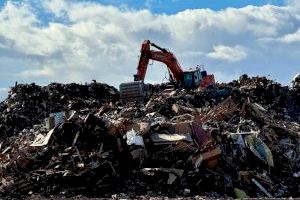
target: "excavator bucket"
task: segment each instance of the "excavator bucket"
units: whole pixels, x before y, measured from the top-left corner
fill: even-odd
[[[135,101],[142,101],[144,100],[146,95],[145,88],[143,81],[135,81],[133,82],[121,83],[119,87],[120,95],[120,99],[122,103],[130,102]]]

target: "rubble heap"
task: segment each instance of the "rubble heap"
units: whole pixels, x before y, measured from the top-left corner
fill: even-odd
[[[71,84],[65,84],[53,83],[44,87],[39,86],[33,83],[31,84],[19,84],[12,88],[11,89],[9,96],[5,101],[0,104],[0,137],[13,135],[17,134],[25,128],[30,129],[32,125],[42,123],[47,116],[51,113],[61,111],[61,110],[86,108],[90,109],[99,107],[104,103],[113,101],[114,103],[118,98],[118,91],[114,88],[105,84],[104,84],[94,82],[90,84],[81,85],[73,83]]]
[[[72,196],[80,194],[91,197],[110,197],[114,194],[123,197],[133,197],[141,195],[158,196],[195,196],[244,198],[249,197],[299,197],[300,157],[299,126],[300,118],[300,89],[284,87],[277,83],[262,77],[249,78],[245,75],[238,80],[227,84],[218,84],[214,89],[198,92],[178,89],[171,92],[161,91],[155,94],[144,103],[129,103],[123,106],[120,102],[103,104],[99,96],[86,98],[75,89],[73,95],[65,98],[74,100],[75,107],[68,107],[67,99],[60,107],[50,99],[42,98],[46,105],[55,105],[43,115],[37,115],[31,123],[31,127],[8,137],[2,137],[0,145],[1,186],[0,187],[1,195],[17,197],[38,194],[45,196],[56,195]],[[24,100],[42,89],[36,86],[25,94],[17,93],[20,98],[16,99],[16,95],[11,95],[0,108],[4,108],[10,101],[21,105]],[[29,109],[26,104],[12,111],[12,114],[22,113]],[[57,99],[63,99],[67,92],[57,94]],[[32,107],[36,105],[35,101],[30,101]],[[22,88],[33,88],[24,84]],[[41,123],[44,116],[47,123]],[[116,100],[114,95],[110,100]],[[97,103],[93,104],[94,99]]]

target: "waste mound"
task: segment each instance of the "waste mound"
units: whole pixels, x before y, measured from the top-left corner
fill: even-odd
[[[118,100],[118,91],[114,88],[106,84],[104,84],[93,82],[94,83],[82,85],[73,83],[71,84],[65,84],[53,83],[44,87],[39,86],[33,83],[31,84],[18,84],[14,87],[12,87],[8,98],[4,101],[0,103],[0,137],[13,135],[17,134],[25,128],[30,129],[32,125],[42,123],[44,120],[50,113],[68,109],[88,108],[90,109],[99,107],[104,103]]]
[[[0,196],[20,198],[32,195],[40,195],[44,197],[59,196],[70,197],[78,195],[89,197],[116,197],[125,198],[142,196],[155,197],[193,197],[198,196],[214,198],[259,198],[300,197],[299,183],[300,175],[300,89],[286,87],[264,77],[250,77],[243,75],[240,79],[227,83],[218,84],[213,88],[202,91],[187,91],[182,89],[166,90],[162,87],[144,102],[130,102],[123,104],[118,101],[118,95],[116,90],[106,85],[94,85],[54,84],[44,87],[33,85],[19,85],[13,88],[9,97],[1,105],[1,122],[0,158],[1,173]],[[17,119],[23,120],[21,124],[17,124]]]

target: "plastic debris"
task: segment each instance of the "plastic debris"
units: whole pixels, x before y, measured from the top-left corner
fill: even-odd
[[[246,192],[238,188],[234,188],[234,193],[236,198],[239,199],[249,198],[249,197],[246,193]]]
[[[126,137],[124,136],[126,139],[127,137],[127,145],[133,145],[144,146],[143,137],[137,134],[139,133],[135,132],[132,128],[132,130],[127,132],[126,135]]]
[[[272,196],[259,182],[253,178],[254,179],[251,179],[254,184],[264,193],[267,197],[272,198]]]
[[[254,135],[249,135],[245,137],[245,140],[249,146],[250,150],[259,158],[264,162],[269,165],[269,166],[274,167],[273,155],[268,147],[262,140],[258,138]]]

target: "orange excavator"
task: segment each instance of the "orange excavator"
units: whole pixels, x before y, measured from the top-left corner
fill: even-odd
[[[124,83],[120,84],[120,96],[121,100],[143,100],[147,94],[147,89],[144,83],[144,81],[149,62],[151,60],[158,61],[164,63],[167,67],[169,71],[170,79],[169,77],[171,83],[176,86],[181,87],[188,89],[206,88],[214,85],[215,83],[214,75],[208,75],[206,71],[202,70],[198,67],[184,71],[182,69],[174,54],[166,49],[162,48],[155,44],[150,42],[149,40],[145,40],[142,44],[141,53],[137,70],[137,74],[134,75],[134,82]],[[151,47],[155,47],[155,50],[151,49]]]

